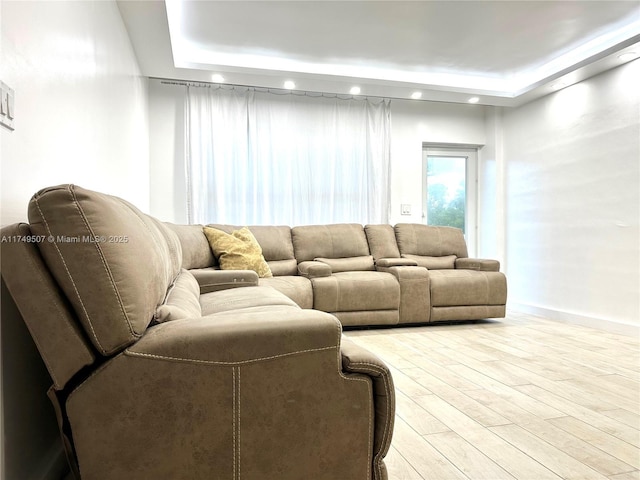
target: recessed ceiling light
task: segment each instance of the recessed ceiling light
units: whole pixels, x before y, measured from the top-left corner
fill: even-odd
[[[474,104],[479,102],[480,98],[478,97],[472,97],[468,99],[468,103],[470,103]]]
[[[222,75],[218,74],[213,74],[211,78],[213,82],[218,83],[222,83],[226,80],[225,79]]]
[[[292,90],[296,88],[296,83],[290,80],[288,80],[284,82],[284,88],[290,90]]]
[[[626,61],[631,60],[637,57],[639,55],[635,52],[625,52],[627,53],[620,54],[618,57],[619,60]]]
[[[361,91],[361,88],[357,86],[353,86],[350,90],[350,94],[355,95],[359,95]]]
[[[422,92],[418,91],[411,93],[411,98],[416,100],[421,98],[422,96]]]

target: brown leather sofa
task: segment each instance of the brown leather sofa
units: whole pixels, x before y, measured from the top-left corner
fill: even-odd
[[[383,460],[391,442],[394,414],[394,389],[388,369],[379,359],[341,336],[341,325],[336,316],[310,307],[314,305],[335,313],[346,323],[397,322],[411,285],[397,286],[369,306],[370,295],[350,298],[349,285],[387,289],[397,274],[375,271],[372,261],[359,259],[368,247],[359,231],[357,245],[312,246],[307,243],[318,234],[313,230],[266,227],[263,234],[255,231],[276,277],[259,281],[249,272],[215,270],[215,261],[198,226],[167,226],[120,199],[67,184],[42,190],[31,199],[28,211],[29,224],[15,224],[2,228],[2,276],[31,333],[54,382],[49,395],[55,407],[69,462],[77,478],[85,480],[310,479],[342,480],[387,479]],[[341,235],[342,227],[326,228],[326,239]],[[306,267],[297,261],[304,252],[308,278],[296,273]],[[357,259],[324,263],[317,258]],[[425,286],[423,267],[418,284]]]

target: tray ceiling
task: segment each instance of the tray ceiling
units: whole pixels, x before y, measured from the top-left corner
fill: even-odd
[[[464,102],[471,96],[478,96],[480,103],[498,105],[517,105],[635,58],[617,58],[623,52],[640,54],[640,2],[630,1],[178,1],[120,1],[119,5],[144,76],[210,82],[215,78],[223,83],[280,88],[285,80],[293,81],[300,90],[347,94],[353,86],[358,86],[362,95],[408,98],[419,91],[422,99]]]

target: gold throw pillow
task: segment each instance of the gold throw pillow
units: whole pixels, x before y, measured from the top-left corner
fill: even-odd
[[[244,227],[229,234],[221,230],[210,227],[204,227],[203,229],[212,250],[219,262],[221,268],[225,270],[255,270],[259,277],[272,277],[272,273],[262,254],[262,250],[256,239],[248,228]]]

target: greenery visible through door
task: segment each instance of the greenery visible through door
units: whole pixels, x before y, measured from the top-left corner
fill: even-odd
[[[466,157],[453,157],[427,156],[427,223],[431,225],[456,227],[465,231],[465,212],[466,198],[465,177]]]

